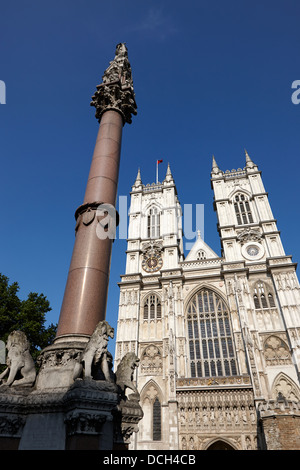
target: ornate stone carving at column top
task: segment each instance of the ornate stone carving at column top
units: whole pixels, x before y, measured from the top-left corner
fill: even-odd
[[[131,69],[128,57],[127,46],[123,43],[121,43],[116,46],[116,51],[114,60],[110,62],[109,66],[104,73],[101,84],[96,86],[97,90],[93,96],[90,104],[96,108],[95,116],[98,120],[100,122],[102,114],[106,111],[110,110],[114,110],[118,112],[122,115],[124,124],[132,122],[131,115],[137,115],[137,106],[135,100],[135,95],[133,87],[133,83]]]

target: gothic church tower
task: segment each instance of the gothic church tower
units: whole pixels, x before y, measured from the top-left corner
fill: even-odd
[[[184,257],[180,206],[173,177],[169,165],[164,182],[143,186],[139,171],[131,193],[126,273],[121,277],[115,365],[127,351],[134,351],[141,360],[136,379],[144,415],[139,425],[139,432],[133,437],[130,447],[138,449],[179,449],[186,450],[225,449],[299,449],[300,402],[299,371],[300,299],[299,284],[291,256],[285,254],[280,236],[258,168],[246,151],[246,163],[243,169],[222,172],[213,157],[211,182],[214,193],[214,206],[217,214],[222,253],[221,258],[198,236],[190,252]]]

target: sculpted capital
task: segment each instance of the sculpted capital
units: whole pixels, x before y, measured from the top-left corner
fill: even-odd
[[[132,122],[131,115],[137,115],[137,106],[135,100],[135,93],[134,93],[132,76],[130,64],[128,58],[128,54],[126,46],[123,42],[116,46],[116,50],[114,59],[104,73],[101,84],[96,87],[97,89],[90,104],[96,108],[95,116],[98,120],[100,122],[102,115],[105,111],[112,110],[119,112],[122,116],[124,124]]]

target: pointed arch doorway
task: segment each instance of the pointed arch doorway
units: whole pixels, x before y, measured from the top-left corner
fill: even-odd
[[[233,447],[226,442],[221,440],[219,440],[215,442],[208,447],[207,450],[235,450]]]

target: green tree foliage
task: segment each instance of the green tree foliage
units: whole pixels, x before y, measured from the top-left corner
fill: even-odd
[[[15,330],[20,330],[25,333],[31,345],[31,353],[34,359],[35,359],[41,350],[53,342],[56,333],[57,325],[51,324],[46,329],[45,325],[47,312],[51,311],[50,303],[44,295],[30,292],[26,300],[21,300],[18,296],[19,286],[17,282],[9,284],[9,279],[0,273],[0,339],[6,342],[8,335]]]

